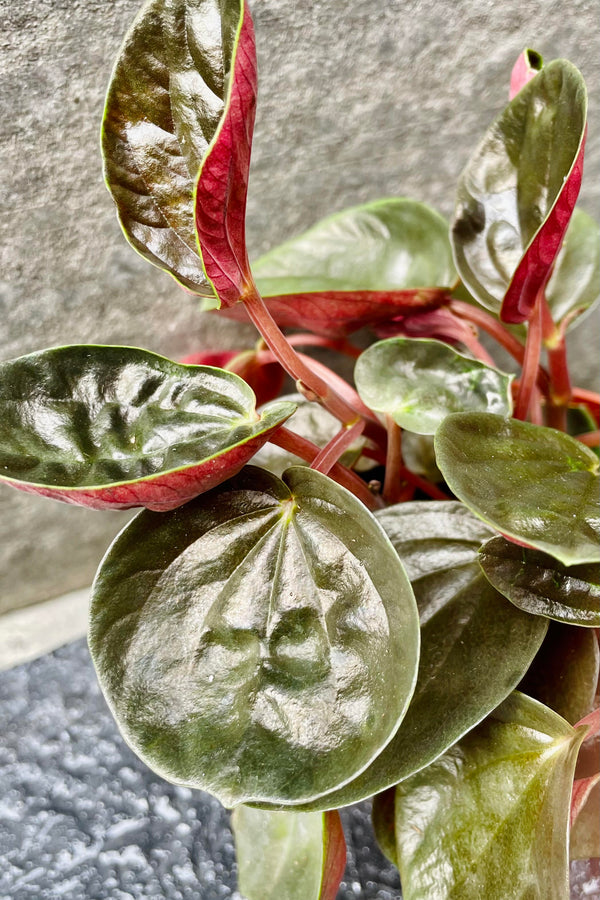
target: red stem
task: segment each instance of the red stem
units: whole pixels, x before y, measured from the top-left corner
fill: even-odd
[[[367,486],[358,475],[346,467],[336,463],[330,470],[328,475],[351,492],[371,510],[382,507],[381,501],[370,492]],[[283,427],[281,427],[269,437],[270,442],[290,452],[311,464],[320,452],[320,448],[309,440],[294,433]]]
[[[292,335],[287,335],[286,338],[292,346],[315,346],[330,349],[349,356],[357,360],[363,351],[344,339],[333,339],[318,335],[307,333],[297,333]]]
[[[364,428],[364,421],[358,420],[351,426],[342,428],[317,455],[313,460],[310,467],[324,474],[328,474],[333,465],[337,462],[354,440],[359,437]]]
[[[595,431],[586,433],[575,436],[577,440],[589,447],[596,447],[600,446],[600,429]]]
[[[440,488],[418,475],[412,472],[407,468],[403,466],[400,471],[400,475],[402,479],[420,490],[432,499],[448,501],[452,498]]]
[[[258,292],[252,291],[245,295],[243,300],[247,313],[273,354],[285,370],[295,381],[300,382],[313,393],[318,400],[337,418],[346,425],[352,425],[359,414],[355,409],[344,400],[304,362],[289,343],[269,312]]]
[[[528,328],[522,372],[514,414],[515,419],[525,420],[527,415],[534,391],[539,366],[542,343],[542,322],[541,299],[539,295],[531,318],[528,324]]]
[[[572,389],[568,367],[565,334],[554,322],[545,296],[542,292],[541,299],[542,325],[543,341],[548,357],[550,381],[548,397],[549,401],[549,424],[562,430],[566,430],[566,407],[572,399]]]
[[[402,452],[402,434],[401,429],[389,413],[386,417],[387,431],[388,437],[385,476],[383,490],[383,497],[384,501],[390,504],[398,502],[403,487],[400,472],[402,468],[403,461]]]
[[[450,310],[458,316],[467,320],[480,327],[489,334],[522,366],[525,359],[525,349],[518,339],[503,327],[501,323],[488,313],[463,301],[452,299],[449,305]],[[542,391],[546,392],[549,378],[548,374],[540,365],[537,380]]]

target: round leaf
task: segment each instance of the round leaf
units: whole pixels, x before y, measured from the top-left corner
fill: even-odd
[[[431,766],[401,784],[396,788],[396,833],[399,868],[405,900],[508,900],[528,900],[542,897],[548,900],[568,900],[567,830],[571,788],[577,752],[586,731],[574,729],[552,711],[516,692],[490,717]]]
[[[410,585],[396,554],[380,526],[359,501],[324,475],[298,466],[287,470],[282,481],[263,470],[248,467],[237,477],[170,514],[140,513],[116,540],[104,560],[92,592],[90,646],[102,686],[127,741],[148,764],[168,780],[208,790],[228,805],[251,801],[290,803],[307,801],[346,782],[368,765],[395,733],[414,689],[419,651],[418,614]]]
[[[24,491],[98,509],[143,506],[156,510],[171,510],[236,473],[295,410],[293,403],[272,404],[258,417],[253,392],[238,375],[211,367],[182,365],[152,353],[135,348],[89,345],[75,345],[40,352],[0,364],[0,480]]]
[[[380,792],[428,765],[504,700],[525,674],[541,644],[547,629],[545,620],[517,610],[487,582],[478,564],[477,553],[481,542],[489,538],[492,532],[461,504],[454,502],[415,501],[396,505],[378,512],[376,516],[404,563],[416,596],[421,621],[421,656],[417,684],[410,706],[394,738],[368,768],[352,782],[315,803],[332,808],[356,802]]]
[[[548,554],[519,546],[498,536],[487,542],[481,549],[479,559],[484,572],[491,584],[514,604],[525,611],[575,625],[594,627],[600,627],[600,564],[594,563],[566,567]]]
[[[478,361],[462,355],[441,341],[425,339],[391,338],[373,344],[359,358],[355,367],[355,381],[361,400],[374,410],[391,415],[396,423],[406,430],[422,434],[434,434],[441,421],[450,413],[469,410],[484,411],[508,416],[512,410],[510,387],[512,377]]]
[[[552,555],[566,565],[600,561],[600,515],[598,459],[592,451],[571,437],[555,430],[485,413],[457,413],[446,418],[436,433],[435,446],[438,465],[452,491],[481,518],[506,535]]]
[[[483,305],[496,312],[501,308],[506,322],[523,322],[529,315],[536,295],[548,280],[578,194],[581,178],[587,107],[585,83],[577,69],[565,60],[554,60],[523,87],[491,126],[459,179],[455,218],[452,227],[453,248],[458,272],[470,291]]]

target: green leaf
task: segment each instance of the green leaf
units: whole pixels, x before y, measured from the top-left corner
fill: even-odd
[[[343,873],[345,861],[345,845],[338,813],[319,813],[275,812],[254,809],[246,806],[239,806],[232,813],[232,827],[235,838],[239,888],[248,900],[334,900]],[[329,870],[333,861],[336,876],[331,880]],[[337,877],[337,885],[331,886]]]
[[[587,109],[586,86],[579,71],[567,60],[554,60],[523,87],[490,127],[459,179],[456,211],[452,231],[453,248],[458,272],[472,294],[486,307],[497,313],[506,295],[502,309],[504,321],[520,322],[528,317],[535,295],[548,279],[579,190]]]
[[[21,490],[93,508],[125,508],[141,506],[156,510],[172,509],[236,473],[295,410],[291,403],[273,403],[258,416],[253,392],[239,376],[214,367],[181,365],[150,352],[135,348],[77,344],[39,352],[0,364],[0,479]]]
[[[347,805],[378,793],[426,766],[453,744],[507,697],[526,672],[541,644],[547,629],[546,620],[521,612],[492,588],[483,575],[477,560],[478,547],[491,535],[490,530],[461,504],[454,502],[414,501],[390,507],[375,514],[406,567],[416,597],[421,621],[421,658],[416,689],[407,713],[393,739],[366,770],[349,784],[315,802],[330,808]]]
[[[316,403],[308,401],[302,394],[296,393],[279,397],[280,402],[293,403],[296,408],[289,430],[311,441],[322,448],[340,431],[340,422],[323,407]],[[252,460],[252,463],[265,468],[280,477],[288,466],[306,464],[298,457],[275,444],[267,443],[258,452]],[[351,466],[358,457],[364,444],[364,439],[358,438],[344,454],[340,461],[345,465]]]
[[[399,866],[404,900],[569,900],[567,838],[570,793],[577,753],[585,733],[583,729],[575,730],[552,711],[516,692],[476,729],[424,771],[401,783],[396,790],[396,833]]]
[[[261,294],[265,296],[327,291],[394,290],[434,286],[449,286],[456,278],[448,235],[448,224],[439,214],[424,204],[404,197],[379,200],[347,209],[320,221],[306,232],[273,249],[253,263],[252,270]]]
[[[597,637],[593,630],[566,625],[558,622],[551,622],[545,639],[531,666],[519,686],[519,690],[533,697],[548,706],[572,724],[576,724],[593,709],[598,681],[600,657]]]
[[[552,274],[545,291],[546,297],[554,320],[558,323],[568,317],[572,322],[579,321],[579,317],[597,303],[600,296],[600,229],[595,220],[583,211],[576,208],[570,220],[562,247],[556,261]]]
[[[435,446],[438,465],[453,493],[485,521],[506,535],[552,555],[566,565],[600,561],[600,514],[598,460],[594,453],[577,440],[555,430],[490,414],[466,412],[454,414],[446,418],[436,433]]]
[[[434,434],[441,421],[450,413],[471,410],[508,415],[512,412],[510,385],[513,377],[458,352],[440,341],[425,339],[391,338],[373,344],[358,359],[355,368],[355,381],[361,400],[373,410],[391,415],[396,423],[406,430],[423,434]]]
[[[107,96],[102,135],[105,178],[117,206],[119,218],[127,239],[144,258],[168,272],[187,289],[207,299],[206,308],[218,305],[211,285],[207,282],[197,247],[194,217],[194,185],[199,166],[224,112],[229,72],[237,28],[243,4],[240,0],[211,0],[206,4],[185,0],[149,0],[142,9],[126,37],[115,66]]]
[[[353,778],[372,761],[396,731],[414,689],[419,651],[418,613],[411,588],[397,555],[378,523],[355,497],[322,474],[300,467],[288,469],[282,481],[265,471],[250,466],[232,480],[168,515],[139,514],[114,542],[96,578],[92,597],[90,645],[102,687],[127,741],[150,766],[168,780],[208,790],[228,805],[254,801],[289,804],[309,801]]]
[[[600,627],[600,563],[590,563],[567,567],[545,553],[519,546],[497,535],[481,548],[479,559],[484,572],[491,584],[514,604],[525,611],[575,625],[594,627]]]

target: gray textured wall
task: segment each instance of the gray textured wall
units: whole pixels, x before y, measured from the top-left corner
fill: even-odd
[[[590,128],[583,205],[592,213],[598,208],[598,139],[599,61],[597,33],[598,4],[582,0],[457,0],[355,0],[350,4],[337,0],[255,0],[253,7],[259,45],[260,97],[249,204],[248,232],[252,251],[258,253],[336,209],[385,195],[412,195],[450,214],[455,181],[475,141],[504,102],[511,65],[524,46],[534,46],[548,59],[565,55],[581,68],[591,92]],[[118,44],[138,6],[138,0],[0,0],[1,67],[0,120],[1,174],[0,358],[5,359],[46,346],[87,341],[133,343],[176,357],[204,346],[233,346],[239,341],[237,325],[198,314],[194,303],[169,278],[140,260],[124,241],[101,177],[98,134],[104,91]],[[118,513],[98,514],[54,504],[2,489],[0,496],[0,609],[24,605],[88,583],[107,541],[124,520]],[[590,382],[595,355],[575,353],[577,380]]]

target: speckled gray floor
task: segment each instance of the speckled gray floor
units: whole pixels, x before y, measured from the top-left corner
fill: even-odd
[[[85,641],[79,641],[38,660],[0,674],[0,900],[150,900],[216,900],[221,897],[242,900],[236,886],[234,850],[226,811],[209,795],[165,783],[144,766],[124,744],[98,688]],[[367,806],[344,811],[344,824],[349,847],[349,862],[339,898],[358,900],[398,900],[400,894],[398,874],[373,845]]]

